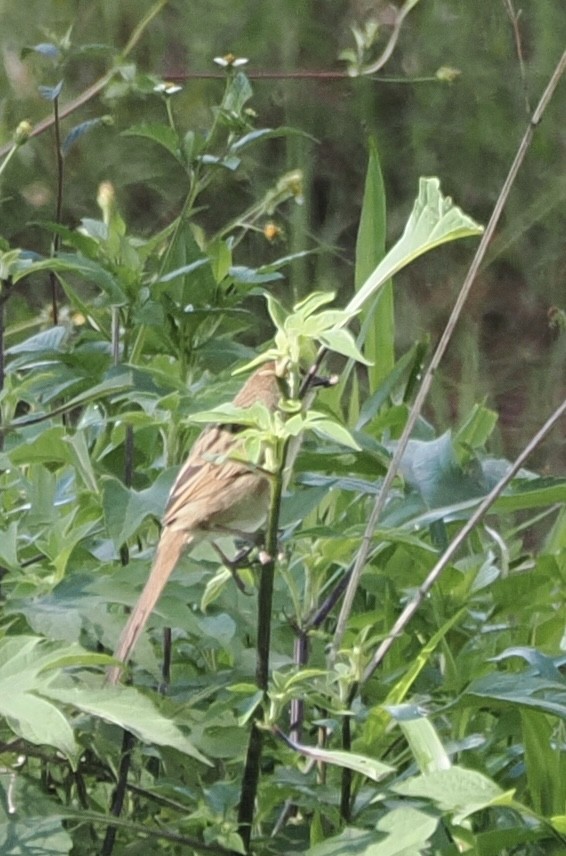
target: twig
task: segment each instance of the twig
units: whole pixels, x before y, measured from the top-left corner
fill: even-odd
[[[519,26],[519,19],[522,13],[522,9],[515,13],[512,0],[503,0],[503,2],[511,22],[513,28],[516,50],[519,64],[526,110],[527,115],[531,115],[531,110],[526,72],[523,54],[521,34]]]
[[[566,67],[566,50],[558,62],[524,134],[487,226],[481,240],[444,331],[424,376],[419,390],[369,518],[344,599],[329,655],[330,662],[334,662],[346,628],[361,574],[366,564],[371,548],[375,530],[383,510],[402,458],[431,386],[436,372],[448,345],[495,230],[511,189],[530,145],[535,130],[541,119]]]
[[[371,64],[361,69],[360,74],[366,76],[373,74],[384,66],[391,56],[394,50],[398,40],[404,20],[409,13],[417,4],[420,0],[405,0],[403,6],[398,10],[394,25],[388,41],[384,49],[377,59]]]

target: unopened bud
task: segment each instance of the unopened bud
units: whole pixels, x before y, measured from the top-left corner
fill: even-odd
[[[103,214],[103,221],[108,224],[115,209],[116,201],[116,196],[113,184],[109,181],[104,181],[99,184],[97,198],[97,202]]]
[[[16,145],[21,145],[25,143],[29,138],[32,132],[33,128],[32,124],[26,120],[22,120],[19,124],[16,129],[14,136],[14,141]]]

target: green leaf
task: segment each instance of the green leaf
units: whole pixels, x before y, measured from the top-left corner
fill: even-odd
[[[237,139],[231,144],[229,149],[230,153],[237,153],[261,140],[276,138],[284,136],[299,136],[307,138],[313,141],[316,141],[314,137],[299,129],[286,126],[281,126],[275,129],[266,128],[256,129],[248,133]]]
[[[387,710],[397,722],[407,741],[420,771],[425,774],[437,770],[445,770],[451,767],[450,759],[432,722],[421,714],[411,705],[401,705],[397,707],[387,706]]]
[[[209,260],[207,257],[203,257],[192,262],[170,271],[166,274],[161,276],[155,280],[155,284],[162,284],[167,283],[181,276],[183,276],[196,270],[206,264],[209,264]]]
[[[454,445],[461,464],[469,457],[469,450],[483,449],[487,441],[491,435],[496,425],[498,418],[497,413],[478,404],[477,403],[454,435]]]
[[[31,263],[13,275],[15,283],[23,278],[39,271],[52,271],[56,273],[70,273],[81,277],[88,283],[94,283],[105,293],[113,305],[123,305],[127,303],[127,296],[118,284],[114,276],[106,269],[91,259],[79,255],[61,253],[57,257]]]
[[[174,723],[159,713],[155,706],[141,693],[131,688],[123,687],[108,687],[98,690],[78,687],[70,689],[65,689],[51,686],[43,692],[54,700],[117,725],[131,732],[144,742],[171,747],[207,765],[210,763],[195,747]]]
[[[266,295],[268,310],[270,316],[276,329],[283,331],[288,314],[285,310],[280,302],[268,292]]]
[[[498,672],[483,677],[471,682],[465,693],[466,701],[468,696],[483,700],[483,705],[487,700],[508,706],[515,705],[553,715],[566,720],[566,682],[562,680],[551,680],[547,677],[540,677],[530,672],[513,674],[502,674]]]
[[[239,118],[247,102],[253,96],[253,90],[246,75],[242,72],[237,72],[230,81],[221,108]]]
[[[172,483],[172,472],[168,470],[161,473],[150,488],[140,491],[126,487],[118,480],[108,476],[103,480],[102,501],[104,514],[107,530],[117,549],[137,532],[142,523],[148,516],[157,518],[161,518]]]
[[[369,158],[366,176],[361,214],[356,243],[356,255],[355,282],[357,290],[363,284],[385,255],[386,226],[386,196],[376,140],[372,137],[369,141]],[[361,320],[362,328],[359,341],[368,360],[368,375],[370,382],[370,392],[374,392],[383,380],[393,369],[395,360],[394,345],[395,328],[392,283],[388,282],[378,294],[372,304],[365,307]]]
[[[11,730],[21,738],[37,745],[50,745],[56,748],[74,765],[78,759],[79,748],[75,742],[72,729],[66,718],[57,707],[37,694],[46,688],[46,679],[39,676],[42,669],[56,657],[53,646],[49,646],[37,637],[19,636],[0,640],[0,715],[5,718]]]
[[[165,149],[179,162],[184,165],[180,152],[180,143],[176,132],[168,125],[161,123],[144,123],[142,124],[133,126],[122,132],[122,136],[131,136],[142,137],[153,141]]]
[[[106,116],[102,116],[82,122],[70,130],[62,144],[62,153],[65,158],[72,147],[80,138],[94,129],[101,126],[108,126],[110,117]]]
[[[436,178],[421,178],[419,184],[419,194],[402,236],[399,240],[378,265],[349,303],[346,309],[350,315],[356,314],[385,284],[390,278],[421,255],[444,243],[461,238],[481,235],[483,228],[454,205],[450,197],[444,197],[440,190],[440,181]]]
[[[317,337],[322,344],[330,350],[341,355],[352,359],[365,365],[370,365],[359,350],[351,334],[346,330],[337,328],[321,334]]]
[[[19,565],[17,553],[17,540],[18,524],[14,521],[5,529],[0,530],[0,563],[9,569],[19,569]]]
[[[365,831],[348,826],[343,832],[307,850],[307,856],[422,856],[429,851],[428,844],[438,825],[438,818],[410,806],[402,806],[391,810],[376,823],[375,831]]]
[[[315,412],[311,411],[308,416],[305,427],[348,448],[360,451],[360,447],[352,435],[347,428],[336,421]]]
[[[471,814],[494,805],[506,805],[512,801],[512,794],[504,792],[496,783],[477,771],[455,766],[445,770],[441,770],[418,776],[392,786],[394,791],[404,796],[421,798],[430,800],[443,811],[453,814],[456,823],[460,823]]]
[[[334,300],[335,296],[334,292],[313,292],[293,307],[293,314],[297,315],[304,319],[309,317],[314,314],[319,307],[331,302]]]
[[[277,731],[278,735],[293,749],[308,758],[324,763],[348,769],[361,774],[370,779],[377,782],[393,772],[395,768],[369,757],[356,753],[337,750],[329,750],[303,745],[284,736],[281,732]]]

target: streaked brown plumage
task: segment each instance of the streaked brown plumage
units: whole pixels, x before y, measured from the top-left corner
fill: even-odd
[[[228,459],[215,462],[215,458],[228,456],[238,445],[238,435],[226,427],[212,426],[204,430],[194,445],[172,488],[163,519],[163,528],[149,576],[142,592],[130,615],[118,642],[114,656],[123,663],[127,662],[165,585],[184,550],[214,533],[255,533],[266,517],[269,501],[269,481],[265,475],[240,461]],[[271,362],[263,365],[250,377],[233,401],[238,407],[248,407],[259,401],[274,411],[281,396],[275,364]],[[120,665],[108,669],[107,683],[118,683],[123,669]]]

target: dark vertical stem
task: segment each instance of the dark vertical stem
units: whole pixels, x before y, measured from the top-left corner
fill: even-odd
[[[171,679],[172,642],[172,632],[170,627],[165,627],[163,631],[163,649],[162,672],[162,678],[161,685],[159,689],[162,694],[166,693],[168,687],[169,687]]]
[[[342,819],[346,822],[350,822],[351,789],[352,791],[352,770],[345,768],[341,772],[341,791],[340,812]],[[342,718],[342,748],[346,751],[351,751],[351,722],[350,717],[346,716]]]
[[[290,738],[297,742],[301,741],[304,718],[304,700],[301,698],[294,698],[291,703],[290,714]],[[294,663],[298,669],[304,667],[308,661],[309,651],[308,637],[306,629],[300,628],[294,644]]]
[[[122,811],[126,790],[131,758],[131,753],[135,743],[135,739],[131,732],[124,730],[122,740],[121,755],[117,782],[112,798],[110,813],[115,817],[119,817]],[[124,483],[126,487],[132,487],[134,472],[134,435],[132,426],[127,424],[125,433],[124,446]],[[119,339],[120,328],[119,323],[120,318],[118,307],[112,307],[112,346],[114,365],[118,364],[120,358]],[[111,856],[114,846],[117,828],[108,825],[101,851],[101,856]],[[120,551],[121,561],[124,566],[129,563],[129,552],[127,544],[123,544]]]
[[[54,123],[55,145],[57,169],[57,192],[55,222],[60,225],[62,219],[63,187],[64,162],[61,147],[60,129],[59,101],[56,97],[53,103],[54,113]],[[50,272],[50,276],[52,307],[53,324],[58,325],[57,283],[57,278],[54,272]],[[60,236],[55,234],[52,245],[52,257],[56,256],[60,247]]]
[[[344,768],[341,775],[341,793],[340,812],[342,817],[345,822],[349,822],[351,817],[352,795],[352,783],[353,779],[351,770]],[[344,751],[350,751],[352,743],[351,726],[351,719],[348,715],[342,718],[342,747]],[[359,684],[356,680],[350,689],[347,701],[347,708],[350,709],[358,692]]]
[[[258,613],[256,683],[265,696],[268,689],[272,606],[279,519],[283,481],[283,472],[286,453],[286,448],[282,454],[280,470],[273,478],[266,544],[269,560],[262,566],[258,594]],[[252,722],[247,751],[242,784],[238,816],[239,832],[246,852],[250,851],[251,837],[255,803],[258,789],[264,735],[257,723],[263,718],[264,708],[260,704],[255,712]]]
[[[115,817],[119,817],[122,811],[126,791],[128,774],[130,765],[131,752],[134,745],[134,736],[129,732],[124,730],[123,734],[120,765],[117,784],[114,792],[111,810],[111,814]],[[103,844],[101,850],[101,856],[111,856],[115,841],[117,828],[113,826],[108,826],[106,832]]]

